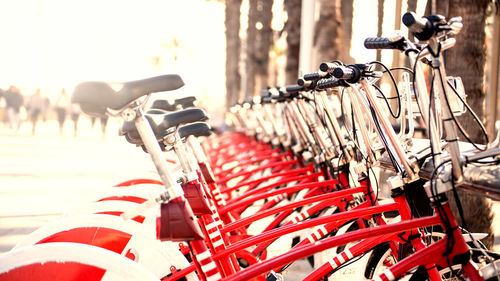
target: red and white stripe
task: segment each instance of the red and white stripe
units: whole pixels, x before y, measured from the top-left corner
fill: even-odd
[[[385,271],[375,278],[371,280],[374,281],[390,281],[395,280],[395,276],[393,274],[390,270],[391,269],[386,269]]]
[[[205,224],[205,229],[206,227],[207,232],[216,231],[214,230],[218,229],[218,223],[215,221],[213,221],[207,224]]]
[[[294,217],[292,220],[294,223],[297,223],[302,220],[306,219],[309,215],[308,210],[305,210],[303,211]]]
[[[209,237],[215,249],[218,250],[225,249],[225,245],[223,239],[223,238],[218,228],[216,228],[214,232],[209,233]]]
[[[270,199],[275,202],[278,202],[285,198],[288,195],[285,193],[281,194],[279,194],[275,196],[274,196]]]
[[[333,258],[328,261],[332,268],[333,269],[337,268],[339,266],[345,262],[351,259],[353,256],[349,249],[348,249],[337,255]]]
[[[197,255],[196,256],[196,257],[201,266],[202,269],[205,274],[207,281],[213,281],[222,279],[222,278],[217,268],[217,266],[211,257],[211,253],[207,250]]]
[[[220,218],[219,214],[217,210],[217,207],[213,203],[211,199],[210,202],[210,209],[212,213],[212,216],[211,216],[213,220],[216,224],[216,225],[219,230],[223,228],[222,220]],[[208,226],[207,229],[208,231]]]
[[[224,197],[220,192],[218,188],[217,188],[212,191],[214,198],[216,201],[217,205],[221,206],[226,205],[226,202]]]
[[[318,228],[305,238],[311,243],[311,244],[325,236],[328,232],[325,226],[321,226]]]

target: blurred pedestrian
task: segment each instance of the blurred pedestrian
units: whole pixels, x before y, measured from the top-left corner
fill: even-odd
[[[1,110],[0,121],[3,126],[7,127],[8,125],[8,120],[6,108],[4,108]],[[4,90],[0,88],[0,101],[1,101],[3,97],[4,99],[4,95],[5,91]]]
[[[50,100],[49,98],[45,96],[46,97],[42,97],[42,102],[41,117],[43,122],[45,123],[47,120],[47,116],[49,111],[50,105]]]
[[[20,114],[20,110],[24,102],[24,99],[19,90],[19,89],[14,86],[10,86],[8,90],[4,94],[9,122],[9,125],[12,130],[18,131],[20,127],[21,123]]]
[[[27,109],[30,120],[32,123],[32,134],[34,135],[35,133],[37,122],[40,115],[42,111],[43,103],[43,99],[41,95],[41,90],[37,89],[33,95],[30,98],[27,104]]]
[[[76,137],[77,136],[78,124],[79,117],[81,113],[81,110],[78,104],[74,103],[72,104],[71,105],[71,118],[74,124],[74,137]]]
[[[55,103],[55,108],[57,115],[59,126],[60,135],[62,136],[63,132],[64,123],[65,123],[68,112],[70,110],[71,102],[70,104],[70,99],[65,89],[63,88],[60,93]]]

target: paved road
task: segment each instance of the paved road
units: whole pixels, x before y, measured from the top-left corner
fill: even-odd
[[[80,123],[80,131],[77,137],[73,137],[69,123],[63,136],[59,136],[57,125],[53,122],[41,124],[36,136],[31,135],[29,126],[25,124],[18,133],[14,134],[0,124],[0,253],[8,251],[25,236],[75,206],[90,199],[97,193],[123,180],[153,170],[149,156],[123,139],[117,136],[117,124],[111,119],[107,135],[103,139],[98,128],[91,130],[89,120],[83,119]],[[308,270],[308,264],[304,262],[299,264],[290,276],[296,275],[293,279],[300,280],[300,274]],[[500,233],[500,218],[496,216],[494,224]],[[495,211],[500,212],[500,204],[495,203]]]
[[[108,129],[108,133],[103,140],[98,127],[90,131],[90,123],[84,119],[80,123],[80,131],[77,137],[73,137],[70,124],[65,129],[64,136],[59,136],[56,123],[41,124],[36,136],[32,136],[28,124],[24,124],[18,133],[14,135],[4,127],[0,129],[0,253],[8,251],[26,235],[77,205],[89,200],[97,193],[132,176],[142,174],[138,171],[146,171],[154,168],[148,158],[149,156],[123,139],[117,136],[117,126],[112,120]]]

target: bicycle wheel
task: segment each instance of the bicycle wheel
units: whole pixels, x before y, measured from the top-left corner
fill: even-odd
[[[75,243],[48,243],[46,244],[34,245],[10,251],[4,254],[0,255],[0,281],[20,281],[27,280],[50,281],[56,280],[61,281],[116,281],[120,280],[141,281],[158,281],[159,279],[150,272],[140,265],[128,259],[113,252],[93,246]]]

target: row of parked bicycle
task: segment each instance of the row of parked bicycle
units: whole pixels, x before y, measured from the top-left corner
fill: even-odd
[[[468,110],[459,78],[446,77],[441,53],[454,45],[453,35],[461,30],[460,20],[431,16],[421,18],[410,12],[402,20],[421,41],[417,45],[400,35],[389,38],[370,38],[365,41],[366,48],[386,48],[404,51],[410,58],[413,68],[388,68],[379,62],[349,65],[336,61],[321,63],[318,71],[299,78],[297,85],[265,89],[262,96],[236,104],[226,116],[230,131],[215,136],[206,122],[208,118],[204,111],[195,107],[193,97],[176,100],[174,104],[157,99],[146,111],[145,107],[151,93],[175,90],[184,84],[178,75],[167,75],[125,83],[118,92],[105,82],[85,82],[76,87],[72,99],[86,114],[119,116],[125,120],[119,134],[149,154],[156,169],[155,175],[120,183],[84,206],[35,231],[9,252],[0,256],[0,280],[38,279],[47,280],[286,280],[290,265],[307,257],[312,270],[304,275],[303,280],[333,280],[337,278],[364,280],[498,280],[500,271],[499,254],[490,251],[479,241],[485,235],[471,232],[457,223],[444,193],[472,179],[466,170],[497,167],[499,163],[498,138],[487,146],[473,144],[468,152],[458,140],[456,116]],[[395,98],[388,97],[381,91],[380,80],[387,75],[394,84]],[[428,139],[414,139],[415,118],[422,119]],[[382,167],[393,174],[385,182],[379,181],[375,167]],[[423,68],[430,64],[433,79],[427,83]],[[382,185],[390,191],[390,198],[381,198],[379,190]],[[426,169],[431,171],[429,179],[423,179],[419,172]],[[397,113],[390,106],[390,99],[396,99]]]

